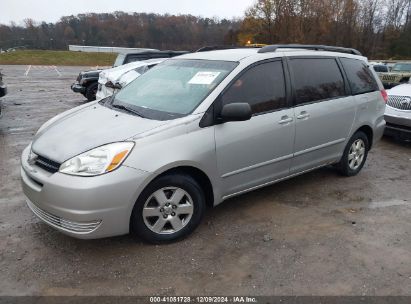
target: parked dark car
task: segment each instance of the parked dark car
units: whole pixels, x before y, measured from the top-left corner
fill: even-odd
[[[0,97],[2,97],[6,95],[7,93],[7,88],[5,84],[3,82],[3,75],[0,71]],[[0,103],[0,105],[0,118],[2,114],[1,105]]]
[[[185,51],[171,51],[149,50],[135,51],[135,50],[129,53],[122,53],[118,54],[113,66],[114,67],[120,66],[132,62],[158,58],[169,58],[189,53]],[[77,78],[75,83],[70,87],[74,92],[83,94],[87,99],[88,101],[92,101],[96,99],[96,95],[98,88],[98,83],[99,75],[103,70],[92,70],[90,71],[85,71],[81,72]]]

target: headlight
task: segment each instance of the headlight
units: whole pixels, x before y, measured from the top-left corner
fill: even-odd
[[[123,142],[119,143],[114,143],[99,147],[79,155],[63,163],[60,167],[59,172],[71,175],[84,176],[94,176],[99,175],[113,171],[122,164],[129,154],[134,146],[134,142]]]

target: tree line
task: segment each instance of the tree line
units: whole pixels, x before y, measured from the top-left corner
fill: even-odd
[[[290,43],[325,44],[357,48],[369,57],[384,59],[394,57],[411,59],[411,0],[259,0],[246,11],[239,34],[239,41],[251,40],[266,43]]]
[[[395,58],[411,58],[411,0],[256,0],[245,13],[242,19],[226,19],[198,17],[190,15],[167,15],[117,12],[109,14],[83,14],[63,17],[56,23],[36,22],[31,19],[24,20],[24,27],[13,24],[0,26],[0,48],[4,49],[21,46],[32,49],[67,49],[69,44],[105,46],[137,47],[180,50],[194,50],[206,45],[219,45],[242,46],[248,43],[272,44],[282,43],[324,44],[357,48],[369,57],[382,59]]]

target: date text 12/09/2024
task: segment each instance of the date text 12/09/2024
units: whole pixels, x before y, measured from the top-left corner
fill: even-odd
[[[166,296],[150,297],[150,303],[259,303],[255,297],[239,296],[228,297],[220,296],[216,297],[208,296],[184,297],[179,297],[175,296],[169,297]]]

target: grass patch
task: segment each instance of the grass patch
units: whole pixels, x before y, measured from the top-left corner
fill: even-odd
[[[37,50],[18,50],[18,51],[0,54],[0,65],[45,65],[68,66],[112,66],[117,55],[112,53],[87,53],[83,52],[61,51]]]

